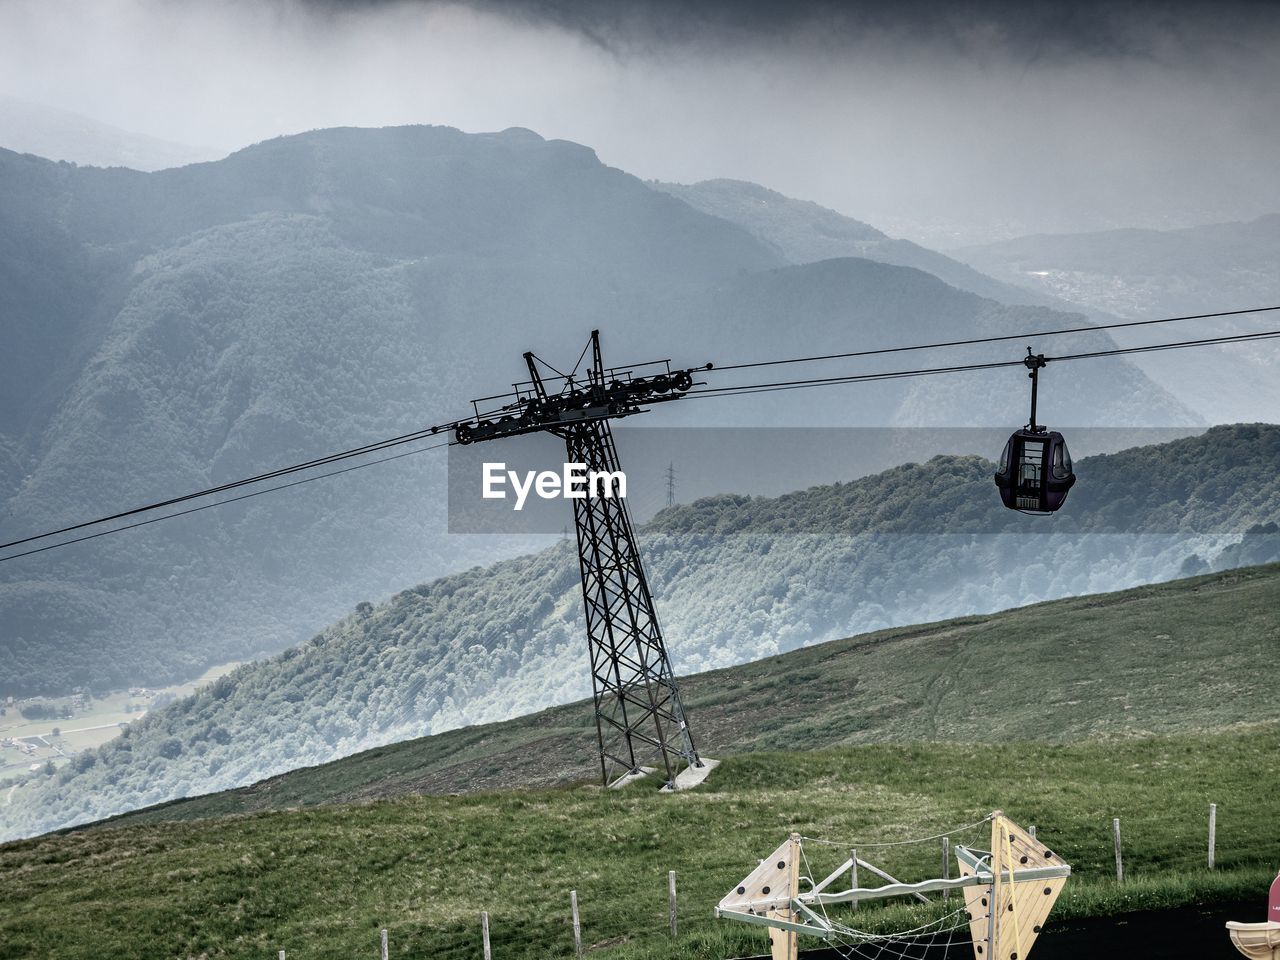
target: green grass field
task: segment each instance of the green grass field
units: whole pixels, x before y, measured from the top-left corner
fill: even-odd
[[[572,956],[568,890],[579,892],[584,936],[602,960],[721,958],[762,952],[764,932],[712,919],[714,903],[792,830],[835,844],[805,843],[815,875],[840,863],[851,845],[931,835],[1002,808],[1070,861],[1076,874],[1050,921],[1140,909],[1256,899],[1261,905],[1280,858],[1280,731],[1274,660],[1280,645],[1280,567],[1271,566],[854,638],[686,680],[687,704],[705,752],[725,762],[698,791],[663,796],[642,782],[619,793],[591,783],[591,715],[579,703],[518,720],[391,746],[233,791],[140,811],[104,824],[0,846],[0,958],[264,957],[345,958],[376,955],[378,928],[389,927],[393,957],[480,957],[479,911],[490,912],[497,960]],[[941,850],[931,843],[879,852],[872,858],[904,881],[937,876]],[[679,873],[681,937],[673,944],[667,933],[667,870]],[[1212,874],[1205,865],[1208,803],[1218,803],[1218,866]],[[1111,818],[1122,818],[1127,881],[1114,881]],[[862,925],[910,925],[897,906],[858,914]],[[979,830],[955,839],[984,846]]]
[[[1079,744],[885,744],[802,753],[764,752],[728,759],[704,788],[672,797],[649,790],[605,791],[593,786],[449,797],[426,797],[74,832],[0,846],[6,907],[0,912],[0,958],[265,957],[282,948],[305,959],[375,956],[378,927],[389,927],[395,956],[478,957],[480,910],[492,915],[495,957],[536,958],[572,955],[567,891],[578,889],[587,942],[617,942],[600,957],[717,957],[760,951],[764,934],[710,918],[715,902],[791,831],[842,842],[840,846],[805,844],[815,872],[837,864],[847,843],[923,836],[970,821],[997,806],[1038,830],[1077,870],[1056,916],[1087,915],[1149,906],[1258,897],[1261,904],[1280,855],[1280,725],[1231,732]],[[902,880],[937,875],[940,850],[932,843],[875,857]],[[678,871],[682,935],[675,945],[666,936],[666,876]],[[1204,867],[1207,803],[1219,803],[1219,871]],[[1128,883],[1121,888],[1113,880],[1111,817],[1122,818]]]

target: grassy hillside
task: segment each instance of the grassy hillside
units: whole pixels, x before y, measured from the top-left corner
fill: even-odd
[[[683,675],[765,658],[812,643],[881,628],[1018,606],[1026,600],[1078,595],[1162,580],[1221,561],[1241,529],[1276,519],[1280,427],[1241,426],[1213,430],[1200,437],[1079,461],[1081,482],[1064,514],[1045,527],[999,506],[988,462],[976,457],[941,457],[849,483],[816,488],[777,498],[715,497],[667,512],[642,533],[646,557],[677,669]],[[277,773],[417,736],[524,714],[588,695],[576,560],[563,543],[549,551],[419,585],[340,622],[275,659],[248,665],[172,708],[150,714],[114,742],[52,774],[35,776],[0,813],[1,837],[28,835],[197,793],[240,786]],[[1234,550],[1232,566],[1278,557],[1276,536],[1258,535],[1248,550]],[[1161,654],[1181,651],[1170,640]]]
[[[615,792],[586,787],[454,797],[423,797],[194,821],[73,832],[0,846],[6,906],[0,913],[0,957],[81,960],[165,956],[221,958],[274,956],[276,949],[318,960],[375,955],[378,928],[389,927],[393,956],[474,958],[480,952],[479,910],[491,912],[495,957],[532,959],[572,955],[567,891],[579,891],[585,943],[602,945],[599,958],[719,958],[762,952],[764,933],[711,919],[711,907],[790,831],[843,842],[833,847],[805,844],[813,872],[836,866],[849,842],[920,837],[973,821],[996,807],[1029,824],[1072,864],[1076,875],[1050,921],[1151,906],[1262,898],[1280,857],[1280,793],[1259,787],[1280,775],[1280,729],[1270,726],[1214,735],[1186,735],[1065,745],[1025,744],[1008,725],[999,744],[888,744],[796,753],[784,735],[773,739],[778,750],[730,759],[701,790],[672,796],[641,789]],[[931,843],[895,849],[872,858],[905,880],[937,875],[938,847]],[[1211,875],[1202,865],[1207,803],[1219,803],[1219,870]],[[1115,815],[1125,824],[1127,884],[1115,885],[1109,821]],[[678,871],[681,935],[673,944],[666,935],[666,876]],[[879,918],[864,907],[859,925],[910,926],[903,917]],[[977,830],[960,839],[980,843]]]
[[[712,905],[791,830],[836,843],[804,845],[812,873],[835,867],[849,845],[927,836],[1001,808],[1038,832],[1073,865],[1075,877],[1051,920],[1259,898],[1280,862],[1280,795],[1265,786],[1280,776],[1280,726],[1273,722],[1280,694],[1274,680],[1280,564],[839,641],[686,681],[690,710],[706,751],[725,762],[699,791],[671,796],[640,785],[618,793],[589,783],[590,720],[584,705],[385,748],[237,791],[152,810],[92,828],[0,845],[6,907],[0,914],[0,958],[260,957],[284,948],[293,956],[342,959],[376,949],[378,928],[388,927],[394,956],[474,957],[479,949],[478,911],[491,913],[495,956],[532,959],[572,951],[566,894],[579,891],[585,939],[603,960],[715,959],[761,951],[763,934],[710,918]],[[876,850],[873,860],[904,880],[936,876],[938,848],[930,843]],[[891,906],[858,914],[865,928],[903,929],[945,908]],[[674,944],[666,935],[666,871],[679,873],[681,936]],[[1206,871],[1203,853],[1207,804],[1218,803],[1218,871]],[[1127,882],[1113,881],[1110,818],[1123,820]],[[491,788],[518,781],[533,788],[499,793]],[[956,838],[981,845],[979,827]],[[470,795],[423,796],[463,789]]]
[[[1008,739],[1065,742],[1187,733],[1260,721],[1280,715],[1280,694],[1274,657],[1280,637],[1280,563],[1114,593],[1074,598],[995,614],[885,631],[831,642],[733,668],[686,677],[681,686],[702,751],[712,757],[760,751],[816,749],[888,741],[1003,742]],[[574,783],[595,778],[590,702],[579,702],[503,723],[472,727],[371,750],[336,762],[291,772],[244,788],[171,803],[117,818],[113,823],[135,824],[427,793],[439,794]]]

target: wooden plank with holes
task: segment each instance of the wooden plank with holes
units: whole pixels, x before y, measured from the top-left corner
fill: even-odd
[[[792,923],[800,919],[792,907],[792,900],[799,894],[800,856],[800,835],[792,833],[788,840],[786,853],[775,860],[771,866],[785,874],[785,880],[787,896],[785,904],[771,908],[768,914],[771,919],[777,919]],[[797,960],[799,933],[793,929],[770,929],[771,960]]]
[[[988,921],[990,910],[991,885],[965,887],[963,891],[976,960],[987,960]],[[963,857],[957,856],[958,872],[961,877],[973,877],[976,873],[974,867]]]
[[[961,847],[956,849],[960,876],[986,878],[987,883],[964,888],[964,893],[975,960],[1025,960],[1043,927],[1048,915],[1069,877],[1070,866],[1027,830],[997,812],[992,819],[991,853],[986,855]]]
[[[719,902],[718,909],[729,911],[762,915],[775,906],[789,904],[791,897],[791,867],[797,858],[793,849],[798,846],[798,835],[793,834],[765,859],[732,891]]]
[[[772,960],[796,960],[798,952],[798,932],[790,927],[798,919],[792,907],[792,900],[799,894],[800,856],[800,835],[793,833],[769,857],[765,859],[732,891],[717,904],[717,913],[744,914],[779,921],[789,926],[769,927]]]
[[[1064,861],[1027,831],[999,813],[992,821],[992,858],[994,922],[991,926],[990,956],[983,956],[980,960],[1025,960],[1065,884],[1067,877],[1036,880],[1018,878],[1018,873],[1046,867],[1066,867]]]

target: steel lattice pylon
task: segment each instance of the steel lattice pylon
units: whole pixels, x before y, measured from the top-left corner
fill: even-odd
[[[588,495],[573,501],[602,779],[607,786],[651,763],[659,764],[671,787],[683,766],[703,767],[684,712],[624,496]],[[456,441],[463,444],[535,432],[548,432],[566,441],[567,463],[581,464],[588,473],[616,474],[621,471],[609,421],[642,412],[640,404],[679,399],[692,387],[695,368],[671,371],[669,362],[660,361],[661,370],[640,375],[629,369],[602,367],[598,331],[593,331],[590,345],[592,364],[585,376],[558,374],[558,390],[549,390],[532,353],[525,354],[531,381],[516,386],[512,401],[492,411],[482,413],[477,400],[475,417],[453,424]]]
[[[610,763],[623,775],[636,771],[647,761],[660,757],[669,784],[673,781],[681,765],[702,766],[688,726],[624,498],[598,496],[573,500],[602,775],[605,784],[615,779]],[[617,472],[620,468],[609,422],[601,418],[555,433],[565,439],[569,463],[583,463],[589,471]]]

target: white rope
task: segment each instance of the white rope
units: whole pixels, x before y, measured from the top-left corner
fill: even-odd
[[[805,870],[810,879],[810,887],[814,886],[812,878],[813,874],[812,868],[809,862],[802,838],[799,847]],[[830,928],[832,923],[826,909],[825,903],[819,901],[819,905],[824,920]]]
[[[965,911],[957,911],[912,930],[893,935],[877,935],[861,932],[866,939],[854,939],[834,948],[838,954],[847,958],[858,957],[867,960],[882,960],[887,957],[893,960],[918,960],[930,951],[941,950],[944,958],[957,942],[965,942],[968,938],[957,941],[956,932],[968,926],[968,917],[960,921],[957,916]],[[947,920],[957,921],[947,925]]]
[[[836,941],[831,945],[835,953],[846,960],[925,960],[934,957],[944,960],[957,942],[957,933],[963,929],[966,935],[959,942],[967,942],[970,918],[965,905],[911,928],[890,933],[874,933],[831,918],[825,903],[819,901],[818,905],[823,921]],[[946,833],[918,840],[889,842],[876,844],[848,844],[861,847],[884,847],[931,841],[977,827],[991,820],[989,816],[982,820]],[[806,876],[811,878],[814,874],[804,842],[800,846],[800,854]],[[834,845],[838,842],[806,838],[813,842]]]
[[[841,841],[801,836],[801,840],[815,843],[861,849],[893,847],[934,841],[973,829],[993,820],[994,814],[989,814],[978,821],[941,833],[929,837],[892,841],[873,842]]]
[[[835,953],[846,960],[927,960],[931,957],[945,960],[955,944],[969,942],[970,919],[966,905],[907,929],[884,933],[872,932],[832,918],[825,903],[820,900],[817,905],[823,922],[833,939],[831,946]],[[994,814],[946,832],[923,838],[873,843],[849,843],[802,836],[799,851],[804,872],[802,877],[812,887],[814,874],[804,842],[863,849],[894,847],[934,841],[973,829],[991,821]],[[959,931],[964,931],[963,938],[958,938]]]
[[[839,940],[839,944],[866,960],[911,960],[917,953],[942,948],[944,952],[955,942],[955,932],[968,924],[969,918],[965,906],[911,928],[886,934],[863,930],[831,918],[825,903],[818,904],[824,923]],[[802,863],[807,875],[812,876],[813,872],[804,842],[799,846]],[[864,953],[864,948],[874,948],[874,954]],[[946,943],[938,943],[945,934]],[[843,956],[852,956],[837,949]],[[900,945],[905,949],[894,949]]]
[[[890,934],[879,934],[859,929],[842,924],[836,924],[833,928],[841,934],[862,940],[893,939],[905,939],[923,935],[931,929],[951,920],[956,921],[961,914],[966,914],[965,907],[959,909],[916,927],[901,931],[896,931]],[[955,929],[960,925],[958,922],[948,929]],[[969,922],[967,915],[964,924]]]

